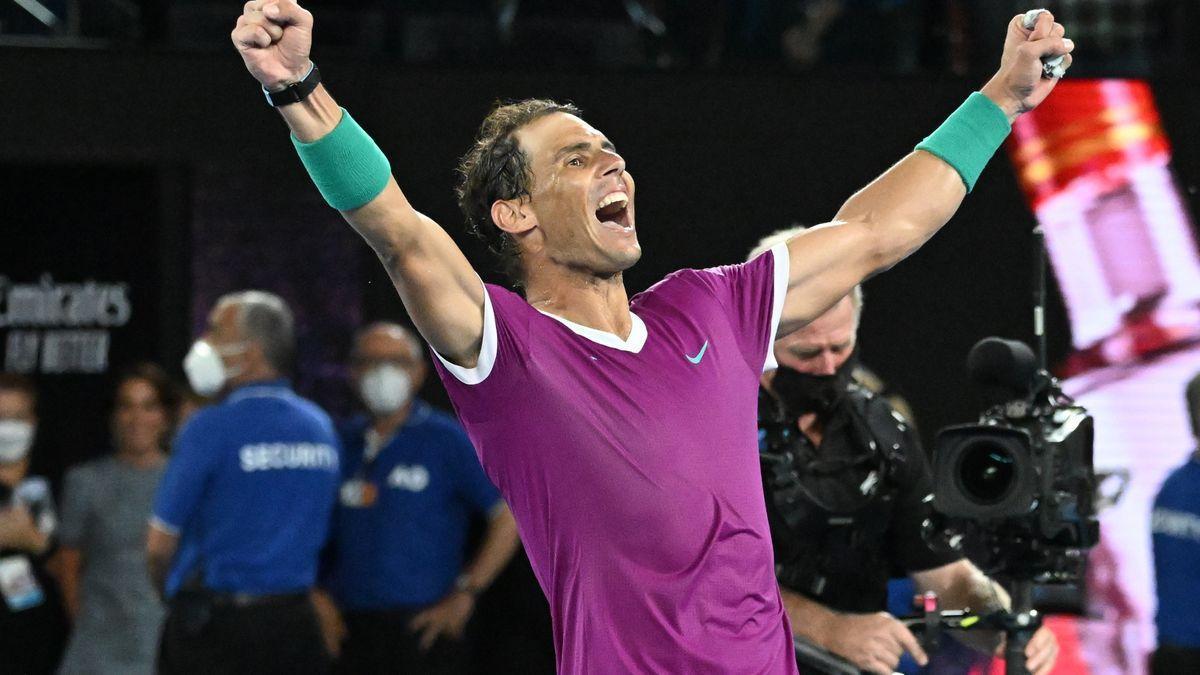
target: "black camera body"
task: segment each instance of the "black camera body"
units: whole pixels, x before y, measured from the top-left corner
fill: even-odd
[[[1088,412],[1063,394],[1056,381],[1045,372],[1033,374],[1018,397],[992,406],[983,414],[978,424],[953,426],[938,433],[933,454],[934,493],[933,507],[938,516],[930,523],[936,535],[948,534],[952,545],[964,539],[984,570],[1045,583],[1078,581],[1082,570],[1082,552],[1096,544],[1100,535],[1095,506],[1096,481],[1093,462],[1094,423]]]

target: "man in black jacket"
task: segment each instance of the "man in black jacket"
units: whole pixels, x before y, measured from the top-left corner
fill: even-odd
[[[889,577],[911,575],[919,592],[934,591],[945,609],[969,608],[982,614],[1010,606],[1007,593],[961,555],[931,547],[921,534],[930,510],[925,498],[933,489],[930,466],[910,423],[884,398],[859,383],[854,375],[857,364],[856,334],[862,307],[862,291],[858,287],[809,325],[774,342],[774,353],[780,368],[763,376],[764,412],[760,421],[764,487],[781,591],[794,632],[867,671],[891,675],[905,651],[923,665],[928,659],[912,632],[885,610]],[[1031,640],[1026,651],[1028,669],[1036,675],[1049,672],[1057,655],[1058,645],[1051,631],[1042,627]],[[988,652],[998,648],[998,634],[970,633],[970,645]],[[766,238],[759,246],[764,250],[796,233],[791,229]]]

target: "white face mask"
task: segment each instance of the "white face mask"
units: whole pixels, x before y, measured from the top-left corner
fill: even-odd
[[[190,385],[199,396],[210,397],[220,392],[228,380],[240,373],[240,369],[232,370],[226,368],[221,358],[222,354],[235,354],[245,350],[244,346],[234,345],[217,349],[205,340],[196,340],[183,361],[183,367]]]
[[[412,392],[411,379],[406,371],[394,365],[386,364],[373,368],[364,375],[360,382],[360,394],[368,409],[376,416],[382,417],[392,414],[409,402]]]
[[[33,441],[35,429],[33,424],[24,420],[8,419],[0,419],[0,463],[6,463],[15,462],[23,459],[27,456]]]

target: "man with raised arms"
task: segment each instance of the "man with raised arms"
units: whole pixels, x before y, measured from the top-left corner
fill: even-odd
[[[301,159],[324,196],[372,246],[387,270],[415,326],[437,354],[439,373],[490,477],[507,501],[552,612],[559,672],[795,673],[791,634],[777,588],[758,464],[756,428],[758,377],[772,363],[772,341],[820,315],[863,279],[897,263],[927,240],[951,217],[1018,115],[1042,102],[1057,82],[1043,77],[1042,57],[1068,54],[1073,46],[1047,11],[1028,30],[1013,18],[998,73],[914,151],[849,199],[827,225],[811,229],[747,263],[705,270],[680,270],[630,300],[621,275],[641,257],[635,225],[635,184],[615,146],[570,106],[535,100],[498,107],[489,115],[461,166],[460,202],[470,226],[501,258],[525,297],[483,282],[445,231],[408,203],[380,150],[328,93],[309,57],[313,17],[291,0],[255,0],[248,3],[231,36],[247,66],[286,121]]]

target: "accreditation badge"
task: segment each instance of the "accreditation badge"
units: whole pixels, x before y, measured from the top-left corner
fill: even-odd
[[[28,559],[23,556],[11,556],[0,559],[0,590],[10,611],[15,612],[41,605],[44,600],[44,594],[38,583]]]
[[[372,482],[360,479],[354,479],[343,483],[339,492],[341,504],[349,508],[367,508],[373,506],[378,497],[378,487]]]

